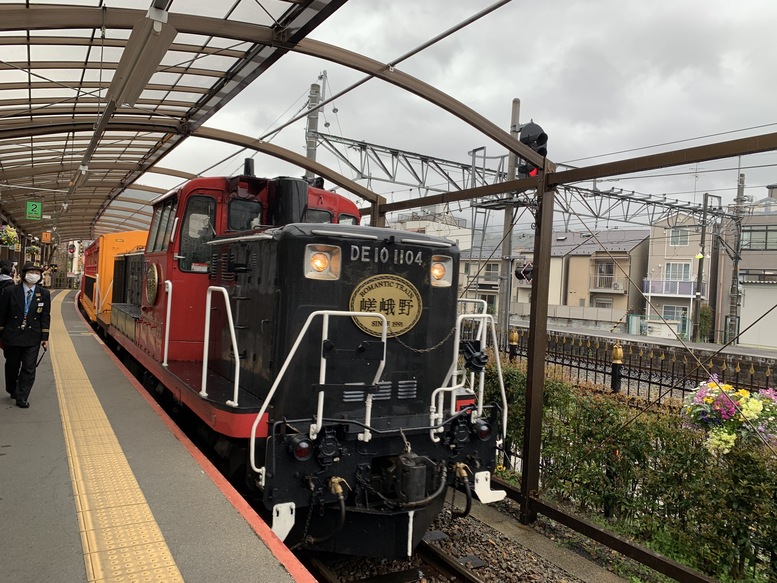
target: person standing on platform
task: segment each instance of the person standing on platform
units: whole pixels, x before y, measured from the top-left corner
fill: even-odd
[[[0,294],[7,287],[15,284],[13,276],[14,268],[13,263],[9,260],[0,260]]]
[[[49,265],[44,265],[44,269],[42,273],[42,285],[47,288],[51,288],[51,269]]]
[[[23,408],[29,407],[28,398],[35,380],[37,359],[40,348],[47,349],[50,323],[50,292],[39,284],[42,274],[41,266],[28,262],[21,268],[21,283],[5,289],[0,295],[0,341],[3,347],[5,359],[5,374],[6,390],[16,402],[16,406]]]

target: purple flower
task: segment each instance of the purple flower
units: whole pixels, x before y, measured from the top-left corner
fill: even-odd
[[[777,391],[773,388],[769,388],[767,389],[760,389],[759,393],[763,398],[768,399],[776,403],[777,403]]]
[[[702,404],[707,395],[708,388],[705,386],[696,391],[695,395],[693,399],[692,404]]]
[[[736,408],[734,404],[727,395],[720,395],[713,404],[713,410],[718,412],[723,420],[730,420],[736,413]]]

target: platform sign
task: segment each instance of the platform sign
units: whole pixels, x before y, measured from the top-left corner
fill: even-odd
[[[39,220],[42,216],[42,203],[38,201],[27,201],[26,208],[26,219],[32,219]]]
[[[51,232],[49,231],[43,231],[41,235],[41,242],[44,243],[51,243]]]

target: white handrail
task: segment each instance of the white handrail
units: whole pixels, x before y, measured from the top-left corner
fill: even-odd
[[[95,275],[95,281],[93,289],[92,301],[95,314],[95,320],[97,315],[100,292],[99,283],[99,273]]]
[[[480,312],[474,312],[477,314],[488,314],[488,306],[486,301],[482,299],[477,299],[459,298],[458,303],[462,304],[473,303],[478,305],[482,308]],[[480,336],[484,322],[480,321],[478,323],[478,329],[475,336]]]
[[[226,400],[226,404],[234,407],[238,407],[238,397],[240,370],[239,361],[239,355],[233,320],[229,298],[226,288],[217,286],[208,286],[206,297],[205,326],[203,345],[203,355],[202,378],[200,396],[207,399],[207,371],[209,344],[210,321],[211,299],[213,291],[220,291],[224,296],[229,327],[235,363],[233,395],[233,400]]]
[[[164,351],[164,356],[162,366],[164,367],[168,367],[168,359],[169,343],[170,331],[171,313],[173,290],[173,283],[169,280],[165,280],[165,291],[167,296],[165,330]]]
[[[454,352],[452,362],[441,387],[433,392],[430,407],[432,426],[443,419],[445,393],[451,393],[451,404],[450,408],[451,414],[455,414],[455,397],[453,389],[461,388],[464,383],[449,387],[456,370],[462,323],[466,319],[480,320],[480,328],[478,334],[481,346],[485,347],[488,332],[490,328],[494,347],[498,346],[496,338],[496,330],[493,315],[482,313],[484,314],[462,314],[457,317],[453,348]],[[499,351],[495,349],[496,364],[502,400],[502,411],[503,415],[502,426],[503,439],[506,438],[507,424],[507,401],[503,378]],[[483,399],[485,380],[485,371],[479,373],[478,406],[477,413],[472,418],[481,417],[483,412]],[[444,431],[443,427],[431,429],[432,440],[436,442],[438,440],[434,434]],[[438,400],[436,405],[434,400],[436,396]]]
[[[113,282],[111,282],[111,283],[108,287],[108,289],[105,294],[105,297],[100,298],[100,300],[99,307],[96,306],[96,313],[103,313],[103,309],[105,304],[105,300],[112,289]]]
[[[249,452],[250,462],[252,470],[258,473],[263,484],[264,475],[263,468],[256,467],[255,449],[256,431],[262,417],[266,411],[300,344],[313,320],[318,316],[363,317],[380,318],[382,322],[383,357],[373,380],[373,385],[377,384],[382,374],[385,365],[387,333],[387,319],[383,314],[374,312],[360,312],[319,310],[311,313],[306,320],[286,358],[252,425]],[[323,390],[319,392],[316,423],[311,426],[311,437],[313,428],[316,427],[316,432],[321,429],[323,414]],[[369,426],[371,421],[372,395],[368,393],[365,405],[365,426]],[[366,428],[363,433],[359,434],[359,439],[368,442],[372,436]],[[319,372],[319,379],[326,379],[326,374]],[[323,352],[323,337],[324,331],[322,328],[322,354]],[[326,364],[322,356],[323,369]]]

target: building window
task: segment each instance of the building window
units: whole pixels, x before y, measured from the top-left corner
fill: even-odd
[[[670,246],[688,246],[689,242],[689,230],[682,228],[672,228],[670,234]]]
[[[777,250],[777,226],[755,225],[757,226],[746,226],[742,228],[741,239],[741,246],[742,250],[764,251],[765,250]]]
[[[592,298],[591,301],[592,307],[597,308],[612,309],[613,303],[611,298]]]
[[[682,306],[664,305],[662,311],[662,315],[665,320],[671,320],[680,321],[687,318],[688,312],[688,306]]]
[[[595,265],[595,274],[594,287],[597,289],[609,289],[613,287],[615,269],[615,265],[612,261],[596,260]]]
[[[496,313],[496,296],[491,294],[483,294],[478,298],[481,300],[485,300],[487,305],[487,313],[493,315]]]
[[[665,279],[672,281],[690,281],[690,263],[678,263],[668,262],[666,264]]]
[[[498,280],[499,274],[499,264],[494,263],[490,263],[485,265],[484,272],[483,271],[486,281],[494,281]]]

